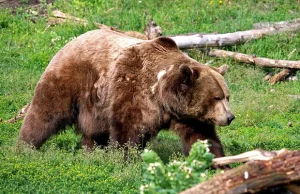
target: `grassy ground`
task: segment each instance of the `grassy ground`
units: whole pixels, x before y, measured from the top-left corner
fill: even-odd
[[[0,123],[0,192],[7,193],[137,193],[142,180],[141,160],[137,155],[135,150],[128,161],[124,164],[121,151],[108,148],[106,152],[100,149],[90,153],[85,152],[77,146],[81,138],[74,134],[71,128],[47,142],[40,151],[26,148],[16,148],[15,144],[21,122],[13,124]],[[152,16],[161,27],[166,35],[196,32],[233,32],[239,30],[247,30],[252,28],[253,23],[259,22],[287,20],[300,17],[300,0],[273,0],[257,1],[252,0],[234,1],[199,0],[180,1],[110,0],[77,0],[69,1],[57,0],[54,4],[55,8],[82,18],[104,24],[117,27],[121,30],[134,30],[142,32],[146,22]],[[274,86],[262,81],[263,76],[272,69],[264,69],[238,63],[228,59],[224,60],[213,59],[216,66],[226,63],[231,67],[226,76],[231,93],[231,106],[236,115],[236,120],[228,127],[218,128],[227,155],[236,154],[258,148],[273,150],[284,148],[293,149],[300,149],[300,101],[288,97],[289,94],[293,95],[300,94],[300,73],[297,74],[298,81],[292,82],[283,82]],[[14,116],[20,108],[31,100],[35,86],[48,63],[56,52],[71,39],[95,27],[91,25],[86,27],[70,23],[47,28],[47,20],[41,17],[37,17],[28,12],[23,8],[16,9],[15,13],[0,8],[0,117],[5,120]],[[268,37],[242,45],[225,49],[277,59],[288,59],[288,54],[297,49],[290,59],[295,61],[300,59],[300,32],[293,34],[289,33]],[[160,154],[165,161],[174,158],[180,157],[180,144],[178,138],[169,132],[163,132],[148,146]],[[196,59],[202,62],[213,60],[195,49],[188,52]],[[293,127],[288,126],[289,121],[293,123]]]

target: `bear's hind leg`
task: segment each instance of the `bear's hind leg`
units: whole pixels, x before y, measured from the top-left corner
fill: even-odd
[[[64,114],[62,113],[44,112],[38,110],[40,110],[37,106],[37,109],[34,104],[31,104],[29,109],[24,119],[19,135],[19,140],[20,140],[27,143],[32,145],[36,148],[39,149],[48,138],[52,135],[57,133],[67,125],[72,123],[73,118],[67,113]]]

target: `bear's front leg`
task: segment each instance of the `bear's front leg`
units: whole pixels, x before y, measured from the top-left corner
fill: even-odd
[[[182,143],[182,146],[184,155],[188,155],[190,151],[192,145],[198,140],[206,140],[206,138],[211,145],[210,149],[209,147],[211,153],[214,154],[216,158],[219,157],[225,157],[222,145],[216,133],[214,125],[203,123],[195,119],[191,119],[189,120],[185,120],[177,121],[171,125],[174,131],[179,135]]]

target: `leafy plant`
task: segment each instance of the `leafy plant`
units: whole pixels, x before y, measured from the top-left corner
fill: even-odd
[[[154,193],[177,193],[207,179],[207,175],[208,173],[207,168],[211,166],[214,155],[209,152],[209,145],[207,140],[205,141],[199,141],[193,144],[190,154],[186,159],[186,161],[179,161],[175,160],[165,165],[157,154],[157,153],[151,150],[146,150],[142,153],[142,157],[144,161],[144,184],[140,188],[140,193],[145,193],[149,194]]]

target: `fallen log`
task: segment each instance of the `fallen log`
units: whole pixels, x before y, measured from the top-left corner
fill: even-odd
[[[291,69],[285,69],[283,70],[279,73],[273,76],[269,79],[270,84],[273,85],[288,78],[291,74],[295,72],[295,70]]]
[[[53,16],[48,18],[48,25],[53,25],[66,22],[69,20],[74,22],[79,23],[85,26],[89,23],[87,20],[76,17],[69,14],[64,13],[59,10],[54,10],[51,15]],[[115,28],[102,24],[95,22],[94,23],[95,25],[100,28],[104,28],[114,30]]]
[[[95,22],[94,23],[98,28],[102,29],[106,29],[118,32],[133,37],[145,40],[149,40],[153,39],[162,35],[162,31],[161,27],[157,25],[155,21],[152,19],[150,19],[148,24],[146,26],[145,30],[145,34],[139,33],[141,32],[131,31],[121,31],[114,27],[106,26],[106,25]],[[54,17],[49,17],[48,20],[48,27],[59,24],[64,23],[68,21],[73,21],[73,22],[81,24],[85,26],[89,23],[88,21],[62,12],[58,10],[54,10],[51,15]]]
[[[241,53],[234,52],[216,49],[214,49],[208,52],[208,54],[209,56],[222,58],[231,58],[235,60],[236,61],[245,63],[252,64],[262,67],[280,68],[299,69],[300,69],[300,61],[281,60],[277,60],[273,59],[256,57],[255,55],[249,55]]]
[[[81,24],[85,26],[88,25],[89,22],[86,20],[73,16],[69,14],[64,13],[58,10],[54,10],[52,13],[52,16],[54,17],[49,17],[48,20],[48,26],[47,28],[51,26],[67,22],[68,21],[70,21]],[[148,39],[147,36],[141,33],[134,31],[125,31],[125,32],[117,30],[117,28],[108,26],[95,22],[94,21],[94,25],[95,25],[100,29],[106,29],[119,32],[127,35],[133,37],[146,40]]]
[[[299,23],[300,22],[300,18],[296,18],[296,19],[286,21],[274,22],[261,22],[253,24],[253,25],[255,29],[259,29],[268,27],[281,28],[284,26],[290,25],[295,23]]]
[[[297,151],[282,150],[275,152],[269,152],[263,151],[263,153],[258,159],[261,157],[261,160],[250,161],[238,167],[219,174],[215,176],[211,179],[205,182],[199,184],[180,193],[183,194],[196,194],[203,193],[208,194],[219,193],[226,194],[255,193],[262,190],[267,189],[273,189],[274,187],[283,186],[287,190],[293,191],[296,190],[299,194],[300,168],[300,150]]]
[[[288,97],[295,99],[300,99],[300,95],[288,95]]]
[[[254,29],[245,31],[240,31],[231,33],[221,34],[202,34],[184,35],[170,36],[177,44],[179,48],[184,49],[195,48],[216,47],[227,46],[231,46],[241,44],[252,40],[259,39],[266,35],[271,35],[280,33],[285,32],[294,32],[300,30],[300,21],[291,23],[284,25],[267,27],[258,29]]]

